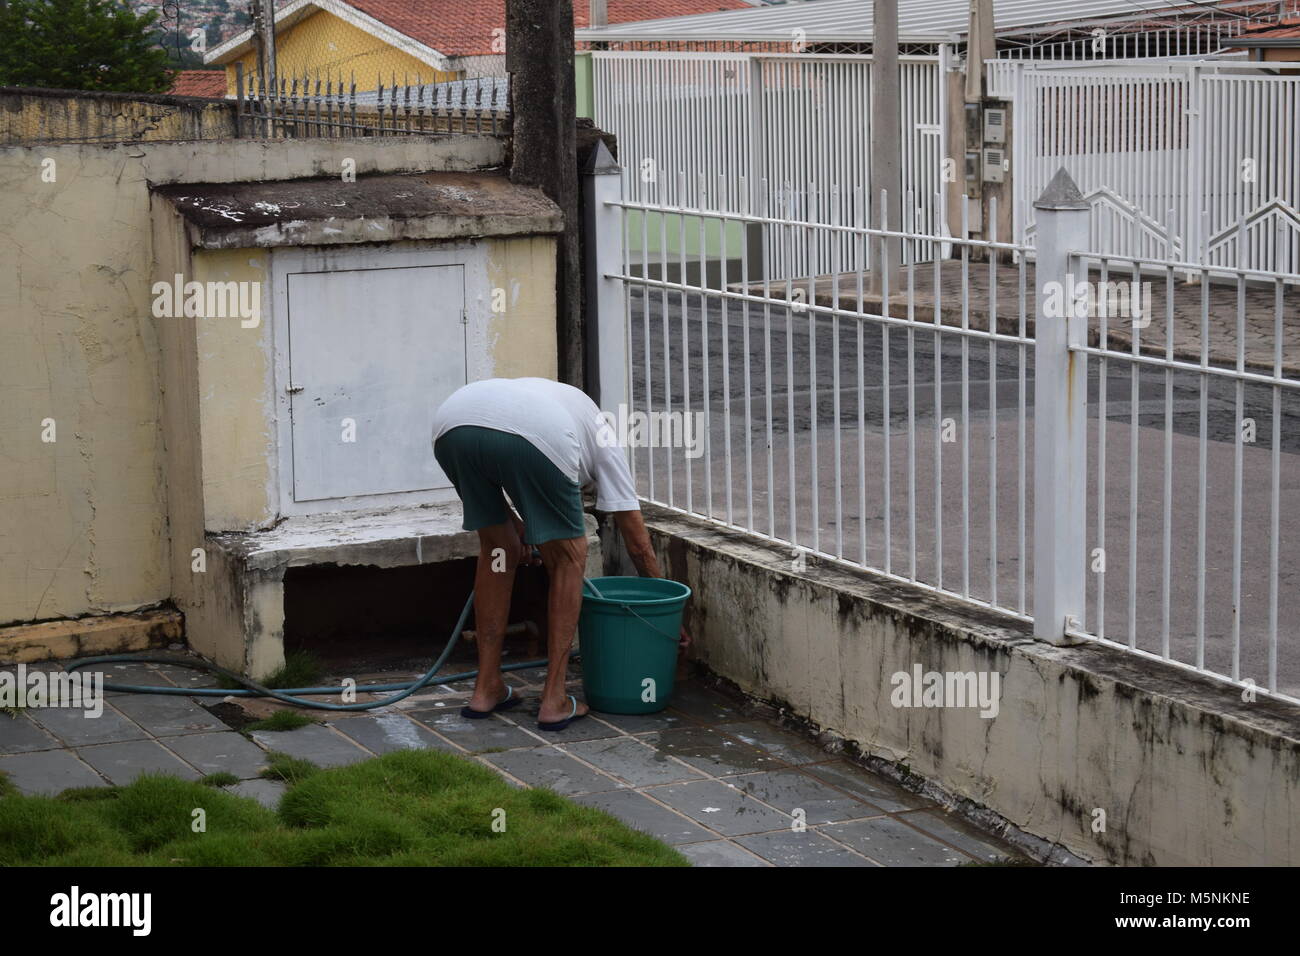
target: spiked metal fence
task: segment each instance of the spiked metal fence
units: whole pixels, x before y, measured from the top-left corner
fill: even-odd
[[[283,138],[298,137],[335,138],[339,137],[481,133],[491,135],[507,135],[510,124],[509,77],[480,77],[441,83],[399,82],[394,75],[387,84],[379,77],[374,90],[358,90],[355,76],[344,77],[245,75],[241,66],[236,68],[237,130],[241,137]]]

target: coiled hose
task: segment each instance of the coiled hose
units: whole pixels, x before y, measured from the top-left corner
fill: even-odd
[[[86,658],[64,664],[68,672],[92,665],[116,663],[147,663],[168,664],[217,674],[241,685],[242,689],[192,688],[104,683],[103,689],[116,692],[211,697],[267,697],[300,707],[331,711],[361,711],[389,705],[410,696],[426,686],[449,683],[478,676],[478,669],[439,677],[434,676],[445,664],[462,633],[473,605],[474,594],[471,592],[448,641],[441,653],[426,673],[414,682],[368,685],[354,687],[336,686],[272,689],[218,665],[182,657],[160,656],[108,655]],[[394,692],[390,697],[370,702],[339,704],[304,699],[303,695],[339,695],[347,691],[370,693]],[[548,664],[546,659],[504,665],[502,671],[511,671]]]

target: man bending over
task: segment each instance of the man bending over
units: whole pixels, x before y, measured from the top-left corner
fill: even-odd
[[[479,663],[474,693],[462,715],[475,719],[513,706],[520,701],[504,680],[500,666],[516,567],[529,561],[534,544],[548,573],[548,669],[539,712],[539,729],[557,732],[588,712],[588,707],[566,692],[566,670],[580,612],[587,551],[581,490],[594,485],[597,509],[611,512],[631,558],[641,576],[662,576],[643,522],[630,471],[613,432],[594,402],[579,389],[543,378],[483,379],[460,388],[436,411],[433,428],[434,456],[454,485],[464,507],[463,529],[478,531],[480,548],[475,578],[475,616]],[[504,570],[493,570],[494,558],[504,555]],[[682,630],[682,646],[690,642]]]

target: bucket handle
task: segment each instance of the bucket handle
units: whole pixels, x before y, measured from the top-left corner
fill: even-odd
[[[678,635],[670,635],[654,624],[644,618],[640,615],[627,604],[621,604],[620,607],[624,610],[630,613],[648,627],[672,641],[674,645],[678,644],[680,639]]]

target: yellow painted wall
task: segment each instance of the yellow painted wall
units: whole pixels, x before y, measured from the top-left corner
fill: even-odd
[[[358,91],[375,90],[380,79],[386,87],[396,79],[399,84],[406,81],[441,82],[456,79],[456,73],[438,71],[428,64],[325,11],[319,11],[276,37],[277,71],[284,76],[312,76],[343,78],[348,83],[354,75]],[[256,55],[252,51],[226,65],[229,94],[235,94],[235,62],[242,62],[246,78],[256,70]]]
[[[194,250],[192,261],[193,278],[199,282],[247,282],[259,284],[261,313],[257,326],[245,329],[239,317],[206,317],[195,320],[205,523],[208,530],[248,529],[272,526],[276,517],[273,462],[276,452],[275,418],[271,402],[273,391],[273,338],[268,277],[269,255],[266,249]]]
[[[149,183],[247,181],[318,176],[337,170],[345,157],[355,160],[358,174],[491,167],[503,163],[503,143],[490,137],[454,137],[435,141],[414,137],[400,141],[376,139],[100,144],[0,147],[0,340],[0,625],[128,610],[164,601],[174,593],[169,561],[168,478],[161,422],[165,406],[160,338],[174,320],[153,318],[151,305],[155,263]],[[210,480],[221,483],[255,473],[238,460]],[[212,258],[210,268],[240,269],[234,255]],[[188,575],[189,538],[176,544],[184,553],[175,565]],[[165,274],[178,256],[160,248],[158,258]],[[54,419],[54,442],[42,442],[43,420]],[[237,448],[257,439],[255,431],[238,439]],[[54,182],[43,181],[42,171],[53,169]],[[229,501],[232,489],[219,488]]]
[[[550,236],[487,241],[489,287],[503,292],[504,311],[492,313],[488,326],[487,347],[494,363],[494,374],[499,377],[557,377],[558,365],[555,314],[555,271],[556,239]]]

